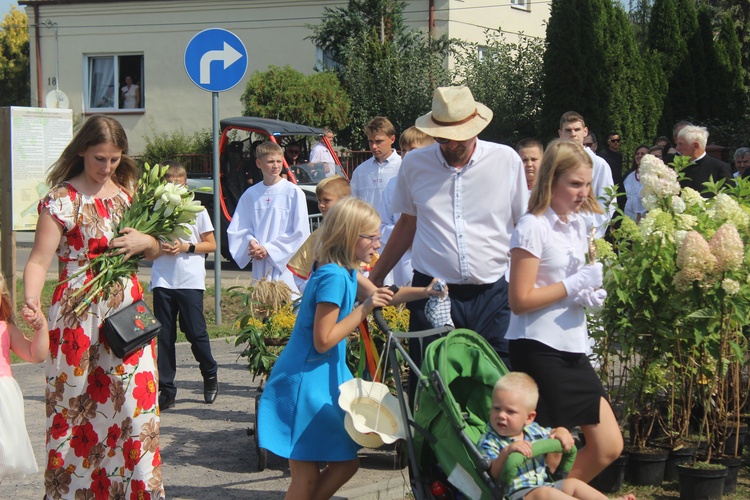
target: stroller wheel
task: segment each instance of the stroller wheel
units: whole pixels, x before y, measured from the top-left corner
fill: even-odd
[[[258,471],[263,471],[267,466],[267,450],[259,446],[258,427],[258,409],[260,397],[260,394],[257,394],[255,398],[254,430],[256,431],[253,434],[255,449],[257,460],[257,465]]]
[[[396,461],[395,464],[397,469],[403,469],[409,465],[409,458],[407,445],[404,440],[399,439],[395,442],[394,449],[396,457],[395,456]]]

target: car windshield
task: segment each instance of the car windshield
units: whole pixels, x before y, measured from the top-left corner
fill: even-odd
[[[300,164],[294,165],[290,167],[298,183],[299,184],[310,185],[314,185],[326,177],[329,177],[336,174],[344,176],[344,173],[339,165],[324,163],[304,163]]]

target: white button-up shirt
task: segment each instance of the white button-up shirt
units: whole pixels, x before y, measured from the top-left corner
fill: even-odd
[[[382,162],[379,162],[373,157],[360,164],[354,171],[351,180],[351,186],[352,196],[366,201],[376,208],[379,206],[383,191],[390,180],[398,175],[402,159],[393,149],[391,155]]]
[[[540,260],[535,286],[539,288],[559,282],[577,272],[585,263],[588,244],[586,224],[584,218],[580,214],[572,213],[567,215],[568,224],[563,223],[550,207],[543,215],[526,214],[520,221],[513,234],[510,245],[511,249],[522,248]],[[509,340],[518,339],[530,339],[538,341],[560,351],[578,353],[585,353],[588,349],[587,324],[584,309],[573,301],[573,297],[567,297],[547,307],[522,315],[512,314],[505,338]]]
[[[393,212],[416,216],[416,230],[412,247],[412,264],[415,269],[432,277],[440,277],[453,284],[492,284],[502,277],[508,265],[510,237],[517,222],[528,209],[528,191],[521,159],[513,149],[503,145],[477,140],[475,149],[468,163],[461,169],[449,166],[437,144],[413,150],[406,157],[398,178],[392,206]]]

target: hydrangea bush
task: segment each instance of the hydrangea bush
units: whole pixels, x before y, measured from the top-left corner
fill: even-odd
[[[600,252],[605,268],[604,285],[609,295],[600,317],[601,329],[596,333],[598,350],[603,357],[603,374],[613,391],[613,398],[623,403],[623,416],[630,422],[631,445],[642,448],[659,427],[665,432],[670,446],[689,435],[691,419],[700,421],[698,432],[709,439],[710,454],[724,449],[724,442],[739,425],[740,412],[747,396],[747,377],[740,376],[747,363],[747,342],[742,330],[750,321],[750,246],[750,183],[747,178],[706,184],[706,198],[691,188],[680,188],[681,171],[690,163],[685,157],[676,157],[673,170],[653,155],[643,157],[640,169],[643,203],[649,211],[639,225],[623,215],[619,215],[620,227],[612,230],[613,247]],[[703,407],[699,419],[692,410]]]

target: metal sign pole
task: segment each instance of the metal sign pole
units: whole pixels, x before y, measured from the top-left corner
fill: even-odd
[[[221,232],[220,182],[219,179],[220,166],[219,159],[219,92],[212,92],[213,150],[213,195],[214,213],[213,218],[215,226],[214,231],[216,243],[214,262],[215,286],[215,324],[219,325],[222,323],[221,302],[221,261],[222,263],[221,246],[222,241]]]

